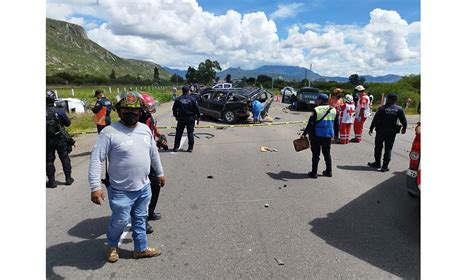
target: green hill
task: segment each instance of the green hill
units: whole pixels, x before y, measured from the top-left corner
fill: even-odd
[[[125,59],[117,56],[89,39],[85,31],[81,26],[66,22],[46,18],[46,71],[47,75],[52,75],[59,72],[66,72],[73,74],[90,75],[107,77],[114,68],[117,77],[128,74],[136,78],[138,73],[142,79],[153,79],[154,67],[158,67],[160,78],[168,80],[172,76],[159,65],[151,62],[132,59]]]

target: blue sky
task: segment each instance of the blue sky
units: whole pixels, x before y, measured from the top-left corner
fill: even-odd
[[[375,75],[392,74],[418,74],[420,70],[420,1],[397,0],[334,1],[327,0],[307,1],[265,1],[237,0],[232,1],[188,0],[99,0],[77,0],[71,1],[47,0],[47,17],[63,20],[83,26],[90,39],[121,57],[146,60],[174,68],[185,69],[189,66],[196,66],[206,59],[218,60],[223,68],[236,67],[251,69],[264,65],[294,65],[308,68],[312,64],[315,72],[328,76],[346,76],[352,73]]]

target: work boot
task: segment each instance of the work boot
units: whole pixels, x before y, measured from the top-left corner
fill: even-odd
[[[106,256],[107,261],[112,263],[116,262],[119,258],[118,249],[117,247],[108,247],[107,251]]]
[[[69,175],[70,176],[66,176],[66,185],[70,185],[74,182],[74,178],[73,178]]]
[[[154,230],[152,226],[147,222],[146,225],[146,234],[150,234],[154,232]]]
[[[161,254],[161,252],[159,248],[155,248],[149,247],[144,250],[145,251],[140,252],[134,251],[133,254],[133,258],[137,259],[142,258],[147,258],[157,256]]]
[[[381,166],[380,162],[369,162],[368,165],[370,167],[375,168],[377,169],[381,167]]]
[[[49,188],[56,188],[57,186],[57,184],[55,180],[53,179],[49,179],[47,183],[46,182],[46,187]]]
[[[332,171],[326,170],[324,170],[323,173],[324,176],[328,177],[332,177]]]
[[[318,172],[316,172],[310,171],[312,172],[308,172],[308,176],[311,178],[318,178],[317,173]]]
[[[384,164],[381,169],[380,171],[382,172],[386,172],[390,170],[388,167],[388,164]]]

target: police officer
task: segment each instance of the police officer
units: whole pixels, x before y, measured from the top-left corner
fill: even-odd
[[[174,145],[173,152],[177,152],[179,148],[182,135],[186,126],[188,138],[188,147],[187,151],[192,153],[194,144],[194,137],[193,132],[196,119],[199,125],[200,111],[197,102],[194,97],[189,94],[190,90],[188,86],[182,86],[182,96],[178,97],[174,103],[172,109],[173,115],[177,120],[177,124],[175,140]]]
[[[395,140],[396,134],[400,132],[400,125],[396,124],[398,120],[402,125],[401,132],[403,135],[406,131],[407,125],[407,120],[403,110],[400,106],[396,105],[397,95],[393,93],[388,93],[386,100],[386,104],[381,107],[376,113],[370,127],[369,134],[371,136],[375,127],[376,132],[374,154],[375,162],[369,162],[368,165],[373,168],[381,168],[382,173],[383,172],[389,171],[388,165],[391,158],[391,151]],[[382,148],[385,144],[385,150],[383,160],[383,164],[381,167],[381,162]]]
[[[303,137],[309,134],[312,154],[312,170],[307,174],[311,178],[317,178],[317,172],[321,149],[323,154],[326,165],[326,170],[323,171],[323,176],[332,177],[332,162],[330,152],[331,139],[334,137],[334,128],[339,126],[339,117],[335,108],[328,105],[328,96],[325,94],[321,94],[317,97],[316,106],[313,113],[310,117],[302,136]]]
[[[54,188],[58,186],[55,180],[55,167],[54,163],[56,150],[61,161],[66,181],[66,185],[70,185],[75,181],[71,176],[72,171],[71,162],[68,153],[68,143],[65,133],[64,126],[69,126],[71,122],[63,108],[57,108],[54,103],[56,99],[55,93],[51,91],[47,91],[46,94],[46,172],[48,179],[46,186],[49,188]]]
[[[98,133],[100,133],[102,129],[106,126],[111,124],[111,120],[110,115],[112,109],[112,105],[111,101],[107,99],[104,95],[103,91],[99,89],[95,91],[95,96],[97,99],[96,103],[92,110],[95,115],[94,121],[95,121],[97,128]]]

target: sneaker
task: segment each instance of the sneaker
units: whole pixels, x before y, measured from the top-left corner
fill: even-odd
[[[70,185],[74,182],[74,178],[73,178],[69,176],[67,177],[66,178],[66,185]]]
[[[146,225],[146,234],[150,234],[154,232],[154,230],[152,226],[147,222]]]
[[[377,169],[381,167],[380,163],[374,162],[369,162],[368,165],[370,167],[375,168]]]
[[[308,172],[308,176],[311,178],[318,178],[317,173],[315,172]]]
[[[358,140],[356,138],[352,138],[351,140],[350,138],[350,142],[354,143],[358,143]]]
[[[47,188],[55,188],[57,187],[57,183],[53,180],[51,180],[47,182],[46,185]]]
[[[108,262],[112,263],[116,262],[119,258],[118,249],[117,247],[110,247],[107,249],[107,253],[106,258]]]
[[[157,220],[161,219],[161,214],[159,213],[151,213],[150,215],[149,213],[148,220]]]
[[[390,170],[388,167],[389,166],[384,166],[386,165],[382,166],[381,170],[379,171],[383,172],[386,172]]]
[[[149,247],[144,250],[145,251],[140,252],[134,251],[133,254],[133,258],[137,259],[142,258],[147,258],[157,256],[161,254],[160,248],[159,250],[157,247],[157,249]]]
[[[323,170],[323,175],[327,177],[332,177],[332,172],[330,171],[325,170],[324,172]]]

